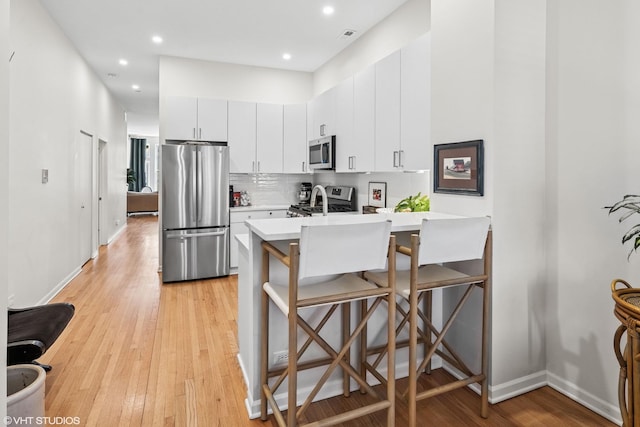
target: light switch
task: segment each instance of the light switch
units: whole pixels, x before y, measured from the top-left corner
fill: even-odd
[[[44,184],[48,183],[48,169],[42,169],[42,183]]]

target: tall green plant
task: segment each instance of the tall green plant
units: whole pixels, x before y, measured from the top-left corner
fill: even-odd
[[[620,216],[619,221],[621,223],[630,217],[635,214],[640,214],[640,195],[625,195],[623,199],[617,202],[613,205],[604,208],[609,209],[609,215],[620,210],[623,214]],[[628,255],[628,260],[631,255],[634,252],[640,247],[640,224],[636,224],[629,229],[622,237],[622,245],[629,241],[633,241],[633,246]]]

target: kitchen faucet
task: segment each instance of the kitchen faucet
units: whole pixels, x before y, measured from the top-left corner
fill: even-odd
[[[320,191],[322,199],[323,216],[328,216],[328,207],[327,194],[325,188],[321,185],[315,185],[313,189],[311,194],[310,207],[315,207],[316,203],[316,198],[318,191]]]

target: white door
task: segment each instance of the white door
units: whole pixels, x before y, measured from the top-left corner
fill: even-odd
[[[98,153],[98,204],[98,219],[97,223],[98,227],[98,241],[100,245],[106,245],[108,242],[107,218],[106,214],[107,200],[107,173],[108,167],[107,144],[104,140],[99,140]]]
[[[76,193],[76,204],[78,211],[78,234],[79,264],[81,265],[91,258],[92,250],[92,142],[92,136],[81,131],[78,138],[75,163]]]

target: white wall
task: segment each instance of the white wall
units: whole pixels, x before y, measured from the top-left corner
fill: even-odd
[[[317,95],[329,89],[335,85],[411,42],[428,31],[430,27],[430,0],[409,0],[381,22],[362,35],[345,49],[314,72],[313,89],[313,94]]]
[[[560,387],[570,390],[593,406],[609,404],[609,410],[618,419],[616,390],[618,367],[612,348],[613,334],[619,323],[613,316],[610,281],[619,276],[639,287],[640,257],[634,254],[628,263],[626,257],[628,250],[620,244],[621,235],[639,219],[621,225],[603,209],[626,194],[638,194],[638,159],[640,155],[640,57],[639,2],[632,0],[600,1],[567,0],[562,2],[549,2],[548,109],[549,124],[547,130],[547,211],[551,232],[548,244],[548,289],[547,368],[552,380]]]
[[[9,62],[3,59],[0,63],[0,200],[9,200]],[[8,255],[9,251],[8,238],[9,221],[8,209],[0,209],[0,310],[4,313],[7,307],[8,287]],[[9,0],[0,0],[0,54],[2,58],[9,58],[10,54],[9,32],[9,23],[10,5]],[[0,419],[4,419],[6,412],[6,369],[0,369]],[[0,348],[6,348],[7,338],[7,316],[2,316],[0,320]],[[6,352],[2,351],[0,355],[0,366],[6,366]]]
[[[76,143],[81,130],[93,135],[95,160],[98,138],[108,143],[107,235],[113,236],[126,222],[125,178],[126,164],[126,125],[123,111],[37,0],[12,1],[11,14],[11,29],[12,47],[16,52],[11,65],[11,113],[10,145],[9,244],[12,249],[9,255],[9,296],[14,295],[16,307],[45,302],[80,269],[77,250],[81,232],[77,227],[78,203],[73,193]],[[49,183],[41,184],[41,169],[49,169]]]

